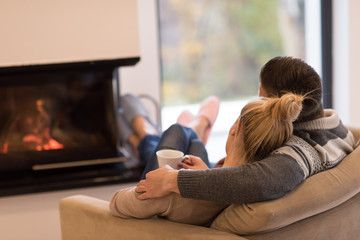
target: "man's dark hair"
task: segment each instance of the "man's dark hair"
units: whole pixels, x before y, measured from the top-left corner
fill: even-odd
[[[269,97],[279,97],[286,93],[292,93],[302,95],[306,95],[307,97],[303,102],[303,109],[296,122],[301,122],[313,120],[323,116],[322,93],[322,86],[320,77],[312,67],[300,59],[289,57],[275,57],[269,61],[262,67],[260,75],[260,80],[262,88],[265,90]]]

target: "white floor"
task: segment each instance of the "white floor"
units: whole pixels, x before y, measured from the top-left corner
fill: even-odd
[[[60,240],[61,238],[60,224],[58,208],[59,201],[63,198],[73,195],[81,194],[90,196],[105,200],[109,200],[113,193],[120,188],[135,186],[135,183],[111,185],[97,187],[83,188],[60,191],[21,195],[5,197],[0,197],[0,240]]]

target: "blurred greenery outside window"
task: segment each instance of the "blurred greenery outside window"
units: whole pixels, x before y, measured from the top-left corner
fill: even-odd
[[[257,96],[258,90],[260,69],[267,61],[276,56],[288,55],[305,59],[304,0],[168,0],[159,0],[160,47],[161,51],[162,85],[163,107],[197,103],[209,95],[217,95],[223,101],[232,101],[248,99]]]

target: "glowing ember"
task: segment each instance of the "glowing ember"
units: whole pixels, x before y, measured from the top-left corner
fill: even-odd
[[[8,150],[8,143],[4,143],[1,149],[0,148],[0,152],[6,154]]]
[[[38,99],[36,102],[36,112],[35,116],[26,116],[24,119],[29,127],[30,131],[26,131],[29,132],[21,138],[23,143],[30,143],[31,149],[37,151],[63,149],[64,145],[52,138],[50,133],[51,119],[50,115],[45,111],[44,104],[43,100]],[[6,154],[9,150],[9,142],[6,141],[2,146],[0,144],[0,153]]]
[[[50,135],[50,124],[51,120],[49,114],[45,111],[44,106],[44,102],[41,100],[37,100],[36,103],[36,108],[38,112],[38,113],[35,120],[35,129],[33,130],[34,134],[29,134],[23,137],[23,141],[26,142],[32,142],[37,144],[36,149],[37,151],[48,150],[60,149],[64,148],[64,145],[53,139]]]
[[[30,134],[23,137],[23,141],[26,142],[32,142],[38,144],[36,145],[36,149],[37,151],[48,150],[61,149],[65,146],[52,138],[51,137],[49,133],[49,127],[42,132],[42,134],[34,135],[36,134]]]

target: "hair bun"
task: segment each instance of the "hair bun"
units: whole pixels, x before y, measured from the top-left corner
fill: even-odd
[[[303,107],[302,105],[303,99],[304,101],[304,96],[299,95],[291,93],[287,93],[277,98],[268,98],[267,104],[264,105],[265,111],[270,111],[270,114],[276,119],[284,121],[289,121],[293,122],[297,119],[301,112]]]
[[[287,93],[280,97],[280,102],[279,102],[282,121],[283,120],[294,122],[297,119],[301,112],[303,107],[302,103],[304,99],[304,97],[303,96],[290,93]]]
[[[303,108],[303,101],[306,97],[299,95],[290,93],[286,93],[280,97],[261,98],[257,100],[250,102],[244,106],[241,112],[241,121],[243,125],[244,138],[243,139],[245,148],[248,149],[245,154],[248,161],[257,161],[253,159],[261,159],[274,150],[289,140],[293,133],[293,123],[299,116]]]

